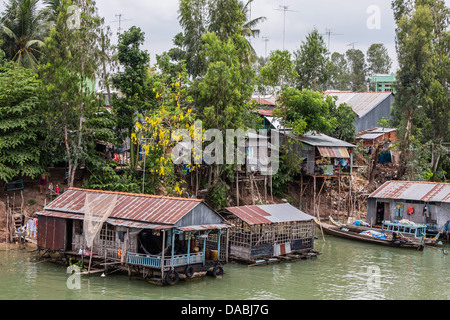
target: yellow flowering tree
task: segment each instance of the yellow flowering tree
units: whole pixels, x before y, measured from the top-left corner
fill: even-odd
[[[154,193],[159,187],[163,187],[167,194],[181,196],[184,190],[183,185],[184,180],[179,178],[177,167],[173,162],[171,158],[171,153],[172,149],[177,142],[172,139],[172,133],[178,129],[188,129],[193,135],[193,129],[194,117],[192,111],[192,99],[188,94],[186,86],[188,82],[187,74],[184,67],[181,72],[175,76],[171,76],[166,73],[158,74],[154,74],[154,86],[153,90],[156,94],[158,107],[154,110],[145,114],[141,115],[136,123],[134,133],[130,136],[133,142],[140,144],[142,158],[140,164],[142,170],[145,164],[145,173],[147,178],[145,182],[145,193]]]

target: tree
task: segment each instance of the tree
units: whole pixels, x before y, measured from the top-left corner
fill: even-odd
[[[250,65],[243,64],[242,60],[247,50],[246,41],[241,35],[236,34],[231,38],[226,41],[221,41],[215,33],[207,33],[203,38],[205,45],[204,58],[207,63],[208,69],[203,79],[197,83],[198,96],[196,98],[196,102],[198,106],[197,115],[202,117],[206,128],[227,129],[236,129],[244,126],[247,112],[249,112],[249,103],[253,89],[254,81],[254,74]]]
[[[222,41],[226,41],[234,35],[237,34],[241,34],[243,26],[245,22],[245,17],[238,0],[209,0],[209,20],[208,31],[216,34],[218,38]]]
[[[65,148],[66,159],[68,166],[68,183],[69,187],[73,186],[76,169],[87,157],[88,147],[87,142],[92,133],[89,123],[84,119],[93,114],[98,105],[98,101],[95,94],[95,84],[96,74],[101,64],[101,32],[103,20],[99,17],[96,11],[95,2],[88,0],[63,0],[57,20],[55,25],[46,41],[45,52],[45,62],[39,70],[43,83],[42,91],[43,99],[46,103],[47,118],[56,138],[62,137]],[[80,24],[75,26],[67,22],[73,14],[67,9],[72,5],[76,5],[80,14]]]
[[[330,62],[328,68],[329,75],[328,88],[334,90],[341,90],[343,91],[350,90],[350,74],[347,60],[345,54],[341,54],[336,52],[334,52],[331,56]]]
[[[365,61],[364,54],[361,50],[355,49],[350,49],[345,52],[349,68],[349,78],[351,86],[352,91],[362,92],[367,91],[366,80],[366,66]]]
[[[261,68],[260,75],[260,81],[264,86],[268,86],[272,88],[272,93],[276,93],[274,91],[288,87],[292,85],[299,74],[295,70],[295,66],[291,59],[291,54],[286,50],[282,51],[280,50],[276,50],[271,52],[266,62],[265,66]]]
[[[50,24],[47,20],[47,13],[46,9],[38,10],[38,0],[9,0],[6,6],[6,10],[3,15],[0,21],[1,26],[0,33],[4,41],[3,47],[6,54],[7,58],[13,60],[22,66],[36,70],[44,41],[50,29]]]
[[[122,96],[114,99],[114,107],[113,112],[116,117],[116,129],[118,142],[123,143],[124,139],[129,138],[134,132],[137,115],[144,114],[149,110],[155,108],[155,99],[156,95],[152,89],[152,84],[148,74],[150,57],[148,53],[140,48],[144,42],[145,36],[139,27],[131,27],[129,30],[119,35],[119,42],[117,50],[117,60],[124,70],[112,76],[112,82],[114,87],[119,90]],[[131,168],[136,169],[137,165],[139,146],[138,144],[133,144],[130,151],[131,155]]]
[[[321,93],[305,89],[301,90],[297,90],[293,88],[287,88],[280,96],[280,103],[285,110],[277,109],[276,113],[280,116],[285,115],[286,126],[291,127],[294,134],[301,135],[308,131],[312,131],[329,134],[336,128],[336,117],[332,117],[332,110],[335,106],[334,98],[330,96],[326,97]]]
[[[413,136],[416,132],[416,128],[421,125],[414,122],[424,119],[425,115],[423,114],[424,108],[429,102],[429,92],[432,81],[433,75],[432,51],[433,47],[433,23],[429,6],[423,4],[418,1],[414,4],[409,1],[393,1],[393,7],[397,25],[396,34],[396,46],[400,70],[397,73],[397,80],[395,84],[396,96],[393,113],[399,127],[400,145],[400,162],[399,177],[403,177],[406,173],[408,165],[411,161],[412,157],[412,146]]]
[[[354,125],[357,114],[353,111],[352,107],[344,103],[337,106],[334,104],[330,104],[330,113],[331,117],[336,118],[336,127],[329,134],[329,135],[338,139],[346,141],[352,143],[355,141],[355,129]]]
[[[21,176],[26,176],[34,178],[43,172],[44,168],[40,165],[41,147],[39,142],[40,134],[42,129],[38,94],[40,85],[36,75],[31,70],[18,66],[11,62],[3,61],[0,53],[0,168],[0,180],[10,182],[14,177]]]
[[[177,61],[185,60],[186,62],[188,73],[194,78],[203,75],[205,65],[200,55],[203,46],[202,39],[203,35],[207,32],[208,24],[207,26],[208,13],[206,0],[181,0],[179,7],[179,22],[184,31],[176,35],[174,39],[174,44],[176,47],[170,50],[171,58]]]
[[[387,49],[384,45],[379,43],[375,43],[370,46],[366,54],[367,58],[367,71],[371,74],[388,74],[390,71],[392,65],[392,61],[389,56]]]
[[[328,51],[322,36],[321,36],[316,28],[306,37],[306,41],[303,41],[301,47],[295,54],[295,58],[296,70],[299,76],[297,83],[297,89],[309,89],[315,91],[324,86],[328,79],[329,73],[327,72],[328,62]]]
[[[265,17],[260,17],[248,20],[247,15],[249,6],[253,0],[250,0],[245,4],[237,0],[181,0],[179,8],[179,22],[184,31],[177,34],[173,40],[175,47],[170,50],[169,54],[172,59],[179,62],[185,60],[189,75],[195,78],[204,76],[207,68],[206,62],[202,60],[202,52],[204,48],[203,36],[209,32],[215,33],[221,41],[227,42],[230,39],[234,38],[234,34],[239,34],[246,39],[253,37],[259,34],[259,30],[255,28],[257,24],[265,20]],[[244,46],[248,49],[245,52],[246,64],[250,63],[256,59],[255,53],[249,41],[247,39]],[[244,43],[236,43],[236,45],[241,45]]]

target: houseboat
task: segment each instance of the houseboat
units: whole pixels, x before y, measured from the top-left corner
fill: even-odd
[[[57,253],[66,261],[82,261],[88,273],[114,268],[128,271],[129,275],[138,274],[162,284],[175,284],[182,278],[189,278],[211,274],[217,277],[223,275],[223,267],[227,260],[227,247],[226,234],[230,225],[215,211],[202,200],[160,196],[71,188],[47,205],[38,215],[38,235],[37,244],[42,256]]]
[[[299,210],[288,203],[281,204],[259,205],[251,205],[235,207],[227,207],[224,211],[223,215],[233,224],[229,231],[229,238],[230,258],[250,264],[278,261],[286,256],[310,257],[317,254],[314,250],[314,218],[311,216]]]

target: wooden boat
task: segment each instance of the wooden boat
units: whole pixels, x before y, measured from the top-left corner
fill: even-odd
[[[320,222],[315,218],[315,221],[323,231],[325,233],[336,236],[348,239],[377,244],[393,247],[405,248],[414,249],[421,251],[424,247],[423,243],[419,241],[414,241],[407,237],[403,236],[398,232],[392,235],[385,234],[387,238],[378,238],[369,234],[371,230],[376,231],[372,228],[364,227],[359,227],[367,229],[362,231],[348,228],[343,224],[331,224]],[[360,233],[365,232],[367,233]]]
[[[372,230],[392,236],[394,232],[398,233],[403,237],[408,238],[414,242],[421,242],[428,246],[439,246],[443,244],[439,240],[439,233],[436,235],[427,234],[427,227],[426,225],[411,223],[403,223],[400,221],[383,221],[381,228],[380,227],[366,226],[358,226],[354,224],[343,224],[339,222],[334,221],[332,217],[329,217],[332,224],[338,226],[344,227],[350,230],[356,232],[363,232],[368,230]]]

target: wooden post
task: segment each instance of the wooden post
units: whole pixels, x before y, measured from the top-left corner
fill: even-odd
[[[313,216],[316,217],[316,209],[315,205],[316,189],[316,176],[313,176]]]
[[[255,205],[254,196],[253,181],[253,173],[251,173],[249,177],[250,186],[251,188],[251,192],[252,204]]]
[[[218,251],[217,256],[217,261],[221,260],[220,259],[220,247],[221,235],[222,229],[219,229],[218,234],[218,242],[217,253]]]
[[[162,251],[161,256],[161,280],[165,279],[164,278],[164,264],[165,258],[164,260],[165,246],[165,235],[166,231],[165,230],[161,231],[163,232]]]
[[[302,200],[303,188],[303,175],[301,175],[300,183],[300,187],[299,202],[299,210],[303,209],[301,207]]]
[[[237,202],[237,206],[239,206],[239,174],[236,166],[236,194]]]
[[[191,238],[190,240],[191,236],[191,231],[189,231],[188,234],[188,243],[187,254],[188,252],[187,261],[188,266],[190,263],[190,246]]]
[[[264,179],[264,194],[265,202],[267,205],[267,177],[265,174]]]
[[[90,271],[92,259],[92,246],[90,249],[90,256],[88,268],[88,274]]]
[[[338,177],[338,199],[337,214],[338,222],[340,219],[340,211],[341,195],[341,181],[340,172],[339,170]]]

